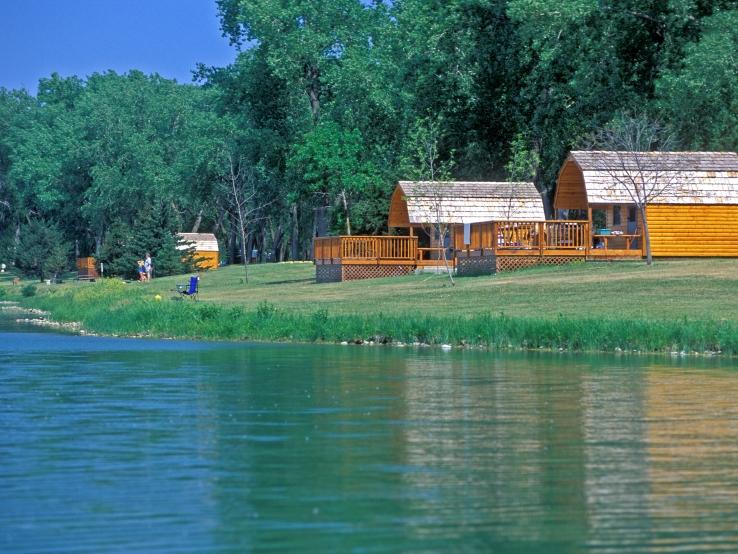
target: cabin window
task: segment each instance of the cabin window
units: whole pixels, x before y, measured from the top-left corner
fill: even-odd
[[[621,207],[617,205],[616,205],[614,206],[613,207],[613,226],[617,226],[621,225]]]
[[[581,209],[569,209],[567,211],[565,219],[572,220],[587,220],[588,215],[587,210]]]
[[[606,210],[602,209],[592,209],[592,220],[593,226],[595,230],[606,228],[607,224],[607,215]]]
[[[471,224],[467,223],[465,223],[463,229],[463,241],[464,245],[470,245],[471,243]]]

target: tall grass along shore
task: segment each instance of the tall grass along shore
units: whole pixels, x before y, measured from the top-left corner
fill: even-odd
[[[184,277],[159,279],[149,283],[128,283],[111,279],[93,283],[71,282],[61,285],[39,285],[34,296],[21,296],[21,287],[0,283],[6,298],[19,301],[22,305],[47,311],[54,320],[79,322],[86,331],[102,334],[200,339],[415,344],[439,344],[496,349],[550,349],[572,351],[616,351],[738,354],[738,261],[726,260],[661,262],[650,268],[634,262],[592,264],[534,269],[491,276],[458,279],[457,287],[446,286],[443,276],[417,275],[399,278],[316,285],[311,264],[274,264],[251,267],[248,284],[242,280],[242,268],[229,267],[202,275],[200,301],[178,300],[174,288]]]

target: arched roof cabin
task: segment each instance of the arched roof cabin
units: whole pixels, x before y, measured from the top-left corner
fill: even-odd
[[[653,256],[738,256],[738,238],[733,230],[738,217],[738,155],[733,152],[636,152],[572,151],[562,166],[558,178],[554,204],[555,210],[586,210],[596,238],[599,232],[607,244],[607,234],[638,237],[643,228],[634,197],[634,193],[646,198],[646,210]]]

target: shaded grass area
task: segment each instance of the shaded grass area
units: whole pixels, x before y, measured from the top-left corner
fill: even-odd
[[[55,320],[80,322],[90,331],[109,334],[235,340],[316,341],[366,341],[465,345],[499,349],[552,349],[599,351],[718,351],[738,355],[738,262],[731,260],[698,261],[662,262],[649,269],[640,263],[582,264],[562,267],[533,269],[494,276],[458,279],[457,287],[450,287],[443,276],[430,275],[318,285],[314,281],[314,268],[309,264],[275,264],[250,267],[248,284],[240,267],[225,268],[202,275],[200,302],[172,299],[176,282],[186,282],[185,277],[156,279],[151,283],[125,283],[113,280],[95,283],[70,283],[55,287],[39,286],[39,294],[22,302],[51,312]]]

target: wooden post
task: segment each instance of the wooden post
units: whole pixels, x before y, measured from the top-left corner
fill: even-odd
[[[544,236],[544,232],[545,222],[538,222],[537,227],[538,225],[539,255],[541,259],[544,255],[544,242],[543,238]]]
[[[492,225],[492,246],[493,252],[496,256],[497,255],[498,245],[498,224],[495,220]]]

